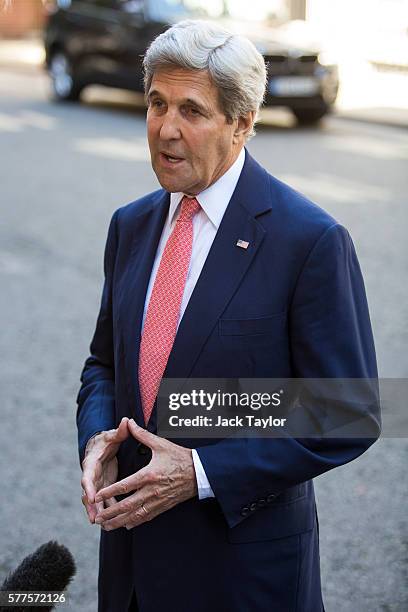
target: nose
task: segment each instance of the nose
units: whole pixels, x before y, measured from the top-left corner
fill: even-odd
[[[161,140],[172,140],[181,138],[181,133],[177,115],[177,113],[172,111],[169,108],[164,116],[163,114],[160,130],[160,136]]]

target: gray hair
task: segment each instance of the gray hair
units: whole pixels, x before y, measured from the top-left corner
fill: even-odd
[[[264,58],[257,50],[253,43],[245,37],[234,34],[215,23],[201,20],[185,20],[173,26],[157,37],[148,48],[143,61],[145,93],[148,93],[155,72],[169,66],[174,66],[190,70],[208,70],[210,77],[218,90],[220,107],[229,121],[245,115],[250,111],[255,111],[255,122],[264,97],[266,84],[266,70]],[[248,135],[248,139],[255,134],[254,128]]]

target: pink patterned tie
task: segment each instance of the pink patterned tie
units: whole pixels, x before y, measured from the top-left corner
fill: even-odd
[[[191,257],[193,238],[193,217],[200,209],[200,205],[196,199],[184,196],[181,205],[181,211],[175,227],[167,241],[159,266],[148,306],[140,347],[139,366],[139,383],[145,423],[149,421],[160,384],[175,338],[183,293]]]

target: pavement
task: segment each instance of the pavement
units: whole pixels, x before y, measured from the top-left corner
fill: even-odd
[[[352,61],[345,61],[340,67],[341,86],[335,110],[336,117],[345,119],[393,126],[403,128],[408,128],[408,71],[404,73],[386,73],[377,71],[373,67],[362,61],[358,62],[353,57]],[[21,71],[43,70],[45,56],[42,41],[38,34],[31,37],[20,39],[0,40],[0,68],[6,68]]]
[[[0,67],[13,68],[23,70],[41,69],[45,58],[43,45],[40,37],[32,37],[21,39],[7,39],[0,40]]]

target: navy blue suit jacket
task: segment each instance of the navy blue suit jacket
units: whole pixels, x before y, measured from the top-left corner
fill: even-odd
[[[286,185],[271,176],[246,152],[245,166],[180,324],[164,377],[225,378],[375,378],[377,374],[374,347],[362,275],[349,233],[328,214]],[[197,449],[216,499],[191,499],[130,532],[123,529],[101,533],[99,611],[125,612],[134,588],[140,612],[174,609],[181,612],[311,611],[322,610],[319,567],[318,536],[312,478],[354,459],[365,451],[374,439],[230,439],[214,441],[182,440],[183,445]],[[87,440],[96,432],[116,427],[123,416],[133,417],[142,426],[143,420],[137,374],[141,324],[147,287],[158,243],[169,207],[169,194],[160,189],[116,211],[110,225],[105,254],[105,281],[97,326],[83,372],[78,401],[79,454],[82,461]],[[119,479],[138,470],[150,460],[149,453],[132,438],[123,443],[118,453]],[[237,238],[249,242],[248,250],[236,248]],[[377,432],[377,414],[372,417]]]

